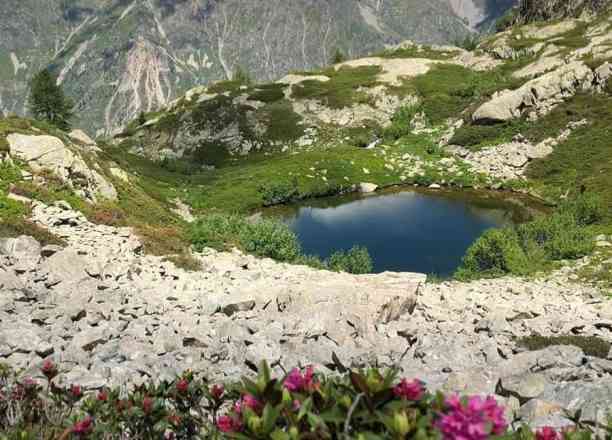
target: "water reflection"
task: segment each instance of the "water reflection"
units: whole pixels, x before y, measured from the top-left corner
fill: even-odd
[[[302,204],[268,210],[265,215],[280,216],[298,236],[306,253],[326,258],[335,250],[348,249],[357,244],[368,248],[373,258],[375,271],[409,271],[438,274],[445,277],[455,271],[469,245],[488,228],[506,226],[522,219],[527,214],[515,204],[498,199],[470,193],[459,193],[403,191],[365,197],[354,195],[321,199]]]

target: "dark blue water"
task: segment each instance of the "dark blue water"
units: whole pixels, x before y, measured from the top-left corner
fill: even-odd
[[[452,274],[459,265],[468,247],[487,229],[511,224],[516,212],[507,205],[498,201],[482,200],[450,194],[406,191],[365,197],[347,196],[315,201],[299,206],[278,211],[299,238],[305,253],[327,258],[336,250],[346,250],[358,244],[367,247],[373,260],[375,272],[390,271],[407,271],[447,276]]]

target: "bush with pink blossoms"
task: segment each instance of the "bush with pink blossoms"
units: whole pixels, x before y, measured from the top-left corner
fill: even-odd
[[[245,378],[238,384],[209,383],[202,375],[187,372],[173,381],[140,386],[127,393],[105,388],[87,393],[78,386],[58,387],[54,381],[61,368],[47,360],[41,367],[45,380],[38,382],[28,379],[18,380],[16,375],[5,369],[0,369],[0,440],[71,439],[145,439],[157,440],[202,439],[341,440],[427,439],[438,440],[483,440],[493,438],[524,440],[581,440],[591,438],[592,432],[583,428],[563,432],[544,427],[535,433],[526,428],[511,432],[503,409],[493,397],[431,394],[421,380],[397,377],[396,371],[382,372],[376,369],[352,372],[337,362],[338,375],[318,375],[312,367],[291,369],[284,377],[274,378],[266,364],[261,365],[257,378]]]

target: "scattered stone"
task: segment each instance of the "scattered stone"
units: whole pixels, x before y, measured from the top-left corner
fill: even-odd
[[[378,188],[378,185],[371,183],[360,183],[358,188],[360,193],[366,194],[375,192]]]

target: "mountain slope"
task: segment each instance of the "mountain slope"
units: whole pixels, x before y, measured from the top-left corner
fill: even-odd
[[[47,65],[51,66],[77,104],[77,117],[75,124],[97,134],[114,132],[141,111],[154,110],[196,85],[229,78],[239,66],[261,81],[277,78],[292,70],[302,70],[327,64],[337,48],[352,58],[382,49],[386,45],[409,39],[431,43],[449,42],[467,35],[472,25],[482,18],[497,16],[506,6],[507,1],[464,0],[462,5],[453,0],[435,0],[424,2],[417,0],[339,0],[332,2],[321,0],[271,1],[217,0],[7,0],[0,7],[0,111],[24,114],[28,78],[37,70]]]

